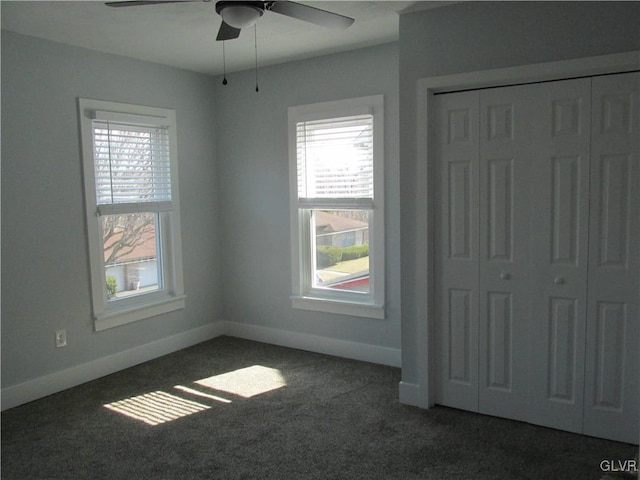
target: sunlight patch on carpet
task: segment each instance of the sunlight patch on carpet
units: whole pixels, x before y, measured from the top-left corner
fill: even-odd
[[[149,425],[154,426],[168,422],[196,413],[209,409],[211,407],[200,403],[188,400],[161,391],[157,391],[104,405],[105,408],[123,415],[143,422]]]
[[[223,403],[232,403],[232,401],[221,397],[202,392],[198,390],[184,386],[180,385],[176,385],[174,388],[189,394],[217,401]]]
[[[281,388],[287,385],[282,373],[277,369],[266,367],[259,365],[255,365],[223,374],[217,375],[196,381],[196,384],[220,391],[230,393],[245,398],[250,398],[271,391]]]

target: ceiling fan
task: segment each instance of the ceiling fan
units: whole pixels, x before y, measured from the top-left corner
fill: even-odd
[[[354,23],[354,19],[349,17],[317,8],[291,1],[255,1],[233,0],[220,0],[215,3],[216,12],[222,17],[222,22],[215,40],[222,41],[238,38],[242,29],[254,25],[265,12],[272,12],[321,26],[342,29],[347,28]],[[209,2],[213,0],[126,0],[105,2],[108,7],[125,7],[202,1]]]

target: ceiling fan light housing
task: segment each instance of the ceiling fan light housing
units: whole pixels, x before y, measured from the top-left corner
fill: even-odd
[[[219,1],[216,5],[216,10],[221,16],[224,22],[230,26],[239,29],[250,27],[264,14],[264,7],[263,2],[223,1]]]

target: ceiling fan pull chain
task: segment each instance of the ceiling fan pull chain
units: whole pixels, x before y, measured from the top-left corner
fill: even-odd
[[[255,58],[255,70],[256,86],[255,91],[259,93],[258,78],[258,57],[257,36],[257,24],[254,24],[254,36]]]
[[[227,42],[223,41],[222,43],[223,49],[223,80],[222,84],[226,86],[228,82],[226,76],[226,63],[225,44]]]

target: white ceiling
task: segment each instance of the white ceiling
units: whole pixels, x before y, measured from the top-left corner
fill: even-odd
[[[221,21],[215,10],[215,2],[171,3],[160,5],[114,8],[106,7],[102,1],[2,1],[1,8],[2,28],[19,33],[105,52],[112,53],[214,75],[223,73],[222,42],[214,41]],[[267,11],[257,24],[259,66],[268,65],[395,41],[398,37],[398,11],[432,8],[453,2],[423,1],[299,1],[312,6],[355,18],[355,23],[346,30],[327,29]],[[254,33],[251,27],[237,39],[225,43],[227,72],[238,71],[253,68],[255,64]]]

